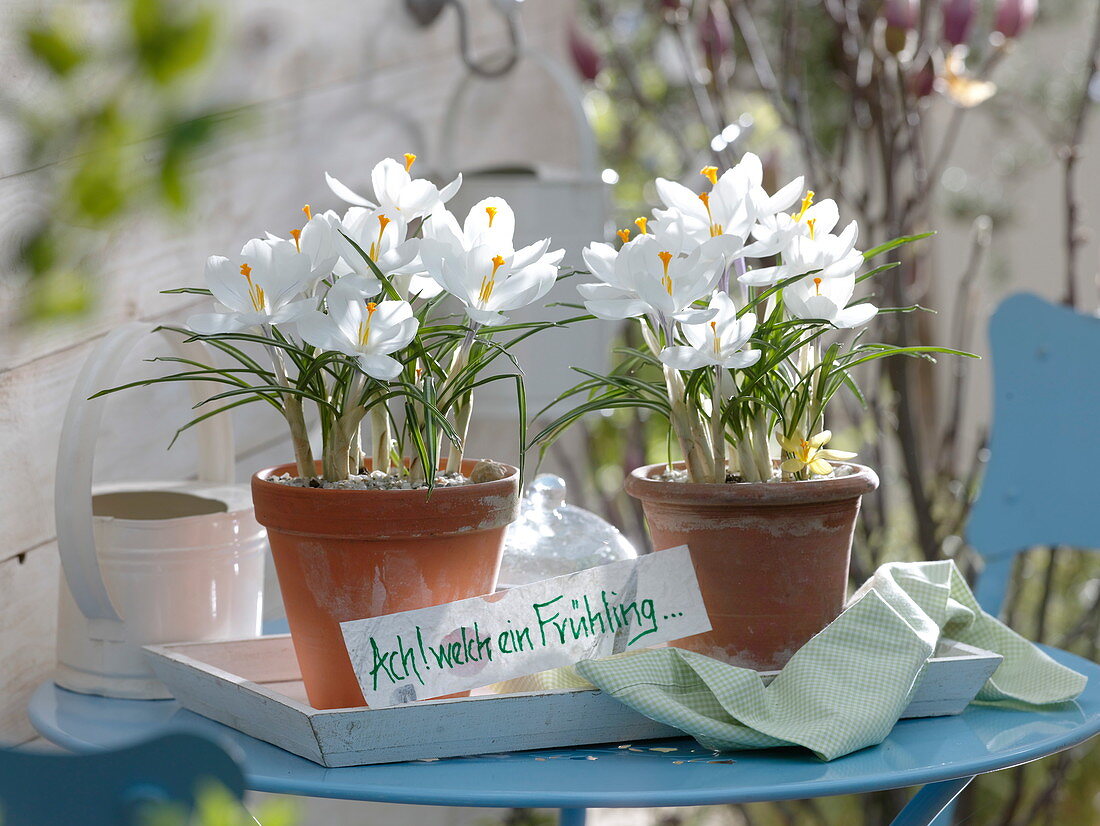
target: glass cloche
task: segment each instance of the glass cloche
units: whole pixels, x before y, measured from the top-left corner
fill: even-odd
[[[507,528],[504,554],[499,577],[499,588],[508,588],[558,576],[620,560],[637,558],[637,551],[618,529],[594,513],[566,503],[566,482],[561,478],[548,473],[536,477],[526,490],[520,505],[519,518]]]

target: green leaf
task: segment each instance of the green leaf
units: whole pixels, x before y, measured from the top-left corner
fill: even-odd
[[[857,284],[862,282],[884,272],[895,269],[901,266],[901,261],[894,261],[877,267],[861,275],[857,276],[856,281]]]
[[[219,414],[260,400],[260,397],[250,397],[225,405],[194,418],[177,430],[169,445],[169,450],[173,446],[183,432],[198,424]]]
[[[931,231],[923,233],[897,237],[871,249],[863,253],[864,260],[869,260],[883,253],[904,245],[935,235],[935,232]]]
[[[26,46],[33,56],[57,76],[65,77],[86,60],[87,55],[77,42],[74,33],[57,25],[37,24],[29,27],[23,32]]]

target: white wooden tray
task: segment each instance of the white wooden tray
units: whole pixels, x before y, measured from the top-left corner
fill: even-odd
[[[457,699],[420,701],[388,708],[320,710],[309,707],[289,634],[248,640],[211,643],[186,643],[146,647],[153,669],[183,707],[328,767],[375,764],[421,759],[677,737],[683,732],[648,719],[598,690],[572,690],[476,696]],[[930,662],[903,717],[941,716],[961,713],[1001,662],[1000,655],[947,640]],[[764,675],[766,681],[774,678],[775,672]]]

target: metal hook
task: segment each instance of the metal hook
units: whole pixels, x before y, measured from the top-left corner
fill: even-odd
[[[522,33],[518,18],[518,9],[523,0],[494,0],[494,4],[502,14],[506,22],[510,45],[509,53],[505,55],[503,61],[491,66],[477,63],[470,52],[468,13],[462,0],[406,0],[405,4],[408,12],[422,26],[427,27],[435,21],[447,5],[453,5],[458,16],[459,34],[459,50],[464,64],[472,73],[484,77],[499,77],[509,72],[518,62],[522,49]]]

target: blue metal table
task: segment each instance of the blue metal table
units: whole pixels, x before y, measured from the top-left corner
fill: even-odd
[[[959,716],[900,721],[884,743],[827,763],[795,748],[716,754],[687,739],[517,753],[335,769],[326,768],[180,708],[174,701],[115,700],[72,693],[47,683],[38,688],[28,710],[33,725],[47,740],[77,752],[120,746],[168,730],[196,731],[220,742],[241,759],[249,789],[286,794],[408,804],[504,807],[547,807],[563,809],[562,824],[583,824],[586,808],[690,806],[809,798],[926,785],[899,816],[895,825],[927,824],[976,775],[1026,763],[1086,741],[1100,731],[1100,666],[1057,649],[1046,649],[1055,659],[1089,676],[1088,688],[1078,701],[1040,712],[972,706]]]

